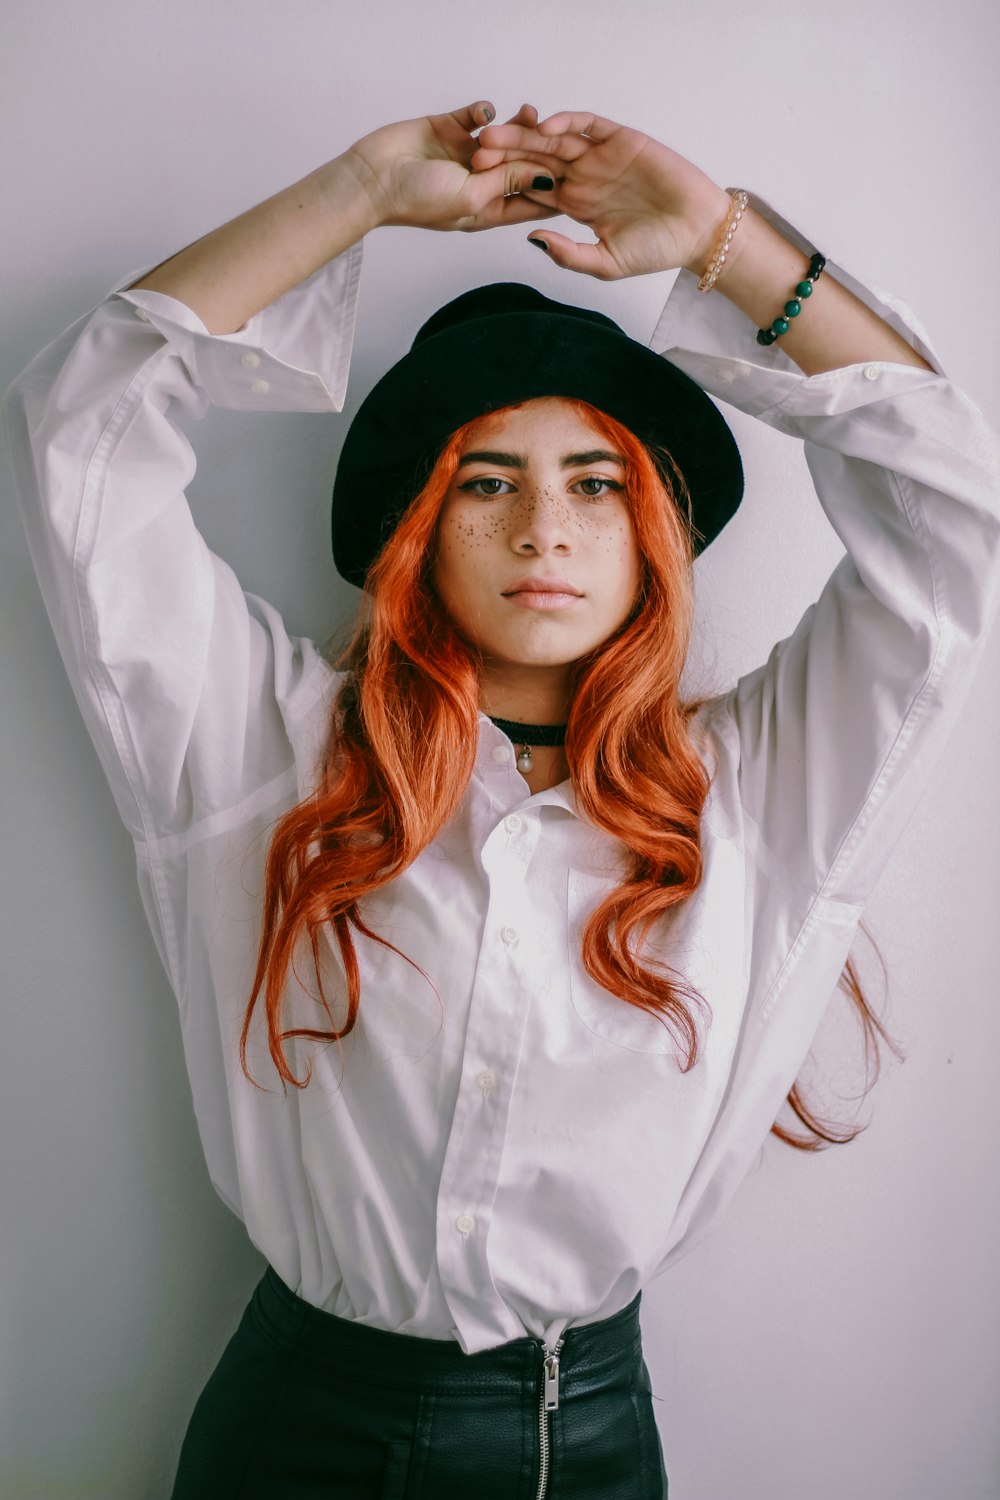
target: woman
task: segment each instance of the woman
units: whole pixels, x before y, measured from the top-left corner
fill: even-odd
[[[765,203],[726,191],[659,142],[599,117],[522,111],[502,126],[485,103],[376,131],[303,180],[145,274],[45,349],[8,393],[7,422],[32,554],[63,657],[136,850],[143,901],[180,1005],[187,1061],[212,1180],[271,1264],[190,1420],[174,1496],[447,1496],[666,1496],[667,1484],[638,1326],[640,1292],[713,1224],[762,1144],[809,1048],[870,892],[956,718],[997,600],[995,445],[978,411],[943,375],[911,314],[831,264]],[[206,549],[183,496],[194,462],[176,417],[218,406],[326,411],[342,405],[363,236],[382,223],[469,230],[544,219],[564,212],[598,236],[590,247],[544,228],[530,237],[557,265],[608,278],[681,268],[649,353],[604,318],[508,285],[466,294],[438,312],[364,404],[346,439],[334,495],[334,556],[342,575],[371,594],[347,659],[334,669]],[[819,498],[848,553],[793,634],[725,696],[691,704],[677,698],[691,618],[690,563],[738,507],[743,478],[734,443],[705,389],[803,440]]]

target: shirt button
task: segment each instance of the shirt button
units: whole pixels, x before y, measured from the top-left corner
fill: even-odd
[[[504,819],[504,825],[507,832],[513,834],[517,832],[521,826],[521,820],[515,813]]]
[[[879,378],[880,372],[878,368],[874,365],[867,365],[864,370],[864,375],[866,379],[873,381]]]
[[[508,748],[502,745],[494,745],[492,752],[492,758],[495,763],[500,764],[505,764],[509,763],[510,755]]]
[[[270,386],[269,382],[263,379],[259,379],[252,382],[251,388],[252,393],[256,395],[265,395],[269,392]]]
[[[254,369],[258,367],[260,363],[260,358],[256,353],[250,352],[242,354],[241,363],[244,368],[250,369]]]
[[[510,926],[506,926],[501,929],[501,937],[505,944],[510,945],[515,945],[518,939],[518,934],[516,929]]]
[[[456,1228],[464,1234],[469,1233],[475,1226],[475,1219],[471,1214],[463,1213],[456,1220]]]
[[[150,321],[149,315],[141,308],[137,307],[134,309],[136,318],[147,323]]]
[[[488,1094],[495,1084],[496,1080],[496,1076],[494,1072],[490,1070],[483,1070],[477,1076],[477,1082],[483,1091],[484,1095]]]

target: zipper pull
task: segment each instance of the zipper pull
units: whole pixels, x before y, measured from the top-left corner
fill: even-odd
[[[559,1356],[557,1350],[546,1354],[544,1361],[544,1410],[549,1411],[557,1409],[559,1404],[559,1375],[560,1365]]]

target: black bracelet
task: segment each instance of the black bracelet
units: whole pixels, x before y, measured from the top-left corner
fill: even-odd
[[[826,264],[826,258],[817,252],[811,256],[808,277],[796,285],[794,298],[785,303],[783,313],[776,318],[769,328],[758,330],[756,337],[757,343],[763,346],[771,345],[779,337],[787,332],[790,326],[789,319],[797,317],[801,311],[801,301],[811,296],[815,282],[819,279]]]

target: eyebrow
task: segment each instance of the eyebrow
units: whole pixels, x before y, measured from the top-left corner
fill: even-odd
[[[459,469],[473,463],[480,462],[503,467],[522,469],[528,468],[528,459],[525,455],[488,450],[480,450],[463,454],[460,458],[457,466]],[[572,468],[585,466],[604,461],[613,463],[624,468],[626,463],[621,456],[611,451],[600,449],[594,449],[583,452],[567,454],[559,461],[562,468]]]

